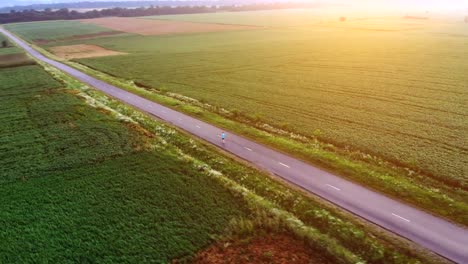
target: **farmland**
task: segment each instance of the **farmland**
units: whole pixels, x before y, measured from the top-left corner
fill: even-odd
[[[302,259],[317,259],[317,263],[335,262],[348,263],[361,259],[389,259],[406,263],[418,260],[432,261],[416,251],[410,252],[405,242],[375,238],[379,231],[366,227],[330,206],[288,188],[253,169],[246,167],[175,131],[126,106],[111,100],[50,68],[46,68],[53,78],[37,65],[0,69],[0,117],[4,125],[0,127],[2,135],[0,161],[1,220],[0,241],[2,262],[26,262],[41,260],[45,262],[101,261],[122,262],[167,262],[174,258],[190,256],[213,241],[213,235],[224,233],[227,227],[228,237],[220,240],[235,244],[227,252],[236,251],[236,247],[263,247],[282,256],[287,253],[284,245],[275,250],[277,244],[264,244],[261,231],[258,235],[253,230],[268,230],[268,239],[281,238],[282,243],[294,243]],[[281,214],[273,217],[261,207],[269,200],[274,212],[284,214],[290,219],[295,219],[293,212],[309,227],[301,227],[300,239],[292,239],[287,221],[294,223],[300,220],[281,220]],[[243,199],[236,195],[231,183],[225,184],[213,170],[218,170],[249,189],[253,189],[264,198],[259,198],[251,192],[242,190]],[[199,161],[193,166],[191,155],[210,163],[204,165]],[[253,231],[258,237],[248,243]],[[229,253],[234,259],[243,255]],[[253,252],[251,257],[259,257],[258,253]],[[298,206],[289,208],[293,202]],[[205,252],[198,257],[204,259]]]
[[[258,27],[252,26],[230,25],[203,23],[197,23],[177,21],[165,20],[136,19],[134,18],[119,18],[103,18],[82,20],[81,23],[106,27],[118,31],[137,34],[147,36],[157,35],[178,34],[196,33],[217,32],[239,30],[244,30],[255,29]]]
[[[322,8],[318,13],[313,9],[293,9],[291,10],[283,10],[279,11],[275,10],[236,12],[226,12],[203,14],[173,15],[154,16],[142,17],[146,19],[165,20],[182,21],[200,23],[207,23],[224,24],[268,27],[311,26],[330,18],[330,14],[326,15],[330,11],[334,13],[335,11],[330,10],[326,13]]]
[[[63,84],[54,79],[38,66],[25,66],[0,70],[0,117],[2,121],[1,132],[0,173],[0,220],[2,227],[0,231],[0,262],[28,262],[35,261],[66,262],[73,261],[164,262],[196,252],[210,242],[210,235],[221,232],[231,218],[246,215],[246,208],[223,187],[201,174],[179,159],[171,151],[153,150],[152,136],[146,131],[133,124],[120,121],[105,110],[91,108],[71,90],[61,88]]]
[[[68,59],[85,58],[93,57],[110,56],[123,55],[127,53],[117,52],[105,49],[101,47],[93,45],[84,45],[80,45],[60,46],[52,47],[51,50],[54,54],[62,58]]]
[[[5,47],[0,47],[0,68],[28,65],[35,64],[35,62],[31,59],[19,49],[8,41],[6,37],[1,34],[0,35],[0,43],[4,42],[2,41],[7,41],[7,46]]]
[[[30,41],[35,41],[41,43],[46,43],[50,41],[68,39],[72,39],[76,36],[81,36],[90,37],[102,35],[110,35],[119,34],[122,32],[118,32],[105,28],[90,24],[85,24],[78,21],[46,21],[48,22],[25,23],[14,25],[8,25],[8,28],[17,32],[22,37]]]
[[[237,21],[237,24],[267,26],[259,30],[167,36],[146,36],[130,35],[51,43],[45,47],[79,44],[95,45],[129,55],[81,59],[78,62],[111,75],[134,81],[155,91],[175,92],[230,111],[252,123],[265,123],[324,142],[326,148],[347,152],[352,157],[362,155],[376,159],[379,166],[404,169],[407,173],[397,185],[399,179],[388,181],[388,175],[373,179],[374,172],[367,173],[369,178],[361,171],[350,177],[370,186],[466,224],[466,219],[461,216],[466,207],[466,193],[468,176],[467,123],[466,91],[468,64],[463,58],[467,57],[466,40],[468,30],[456,22],[410,21],[399,18],[355,20],[346,24],[311,17],[304,13],[295,17],[280,15],[272,22],[271,13],[284,11],[266,11],[257,16],[254,12],[158,17],[165,19],[217,23]],[[26,37],[25,28],[32,27],[19,24],[7,27]],[[293,154],[300,150],[288,149]],[[428,191],[417,191],[422,188]]]
[[[30,129],[21,127],[6,131],[5,146],[6,154],[3,174],[7,175],[4,183],[5,203],[2,216],[10,233],[4,232],[6,238],[19,240],[13,243],[5,242],[3,246],[9,250],[1,257],[9,261],[25,262],[15,256],[52,261],[76,260],[85,261],[167,262],[171,259],[190,255],[219,237],[211,235],[229,232],[228,239],[221,237],[218,248],[208,248],[208,252],[223,251],[227,244],[234,244],[227,252],[236,251],[237,246],[243,247],[242,252],[249,249],[244,234],[257,231],[273,233],[279,230],[295,234],[297,239],[283,239],[302,248],[302,243],[297,237],[306,242],[308,249],[301,253],[320,255],[318,264],[331,259],[335,262],[354,263],[361,261],[392,263],[429,263],[433,260],[406,241],[383,234],[381,230],[363,223],[329,205],[282,184],[254,169],[244,166],[233,159],[222,155],[211,147],[192,139],[142,114],[95,91],[48,67],[47,71],[63,82],[58,84],[47,75],[38,76],[40,80],[52,82],[44,85],[33,80],[34,85],[44,86],[44,90],[28,95],[23,91],[17,94],[10,92],[37,73],[34,66],[17,72],[9,69],[1,73],[3,83],[8,83],[5,89],[5,100],[13,105],[6,104],[4,120],[13,117],[14,125],[28,125],[29,118],[37,134],[26,134]],[[26,102],[25,119],[18,118],[13,109]],[[50,42],[48,47],[73,44],[69,42]],[[75,252],[63,250],[63,244],[80,249]],[[231,235],[241,236],[240,244],[232,240]],[[24,229],[24,214],[36,221],[27,221]],[[39,253],[33,246],[46,244]],[[43,148],[37,146],[36,139],[42,139]],[[261,246],[263,239],[253,239]],[[122,37],[112,36],[114,42]],[[65,85],[74,89],[60,89]],[[246,216],[253,211],[255,216]],[[276,246],[263,244],[268,248]],[[20,242],[29,246],[21,247]],[[283,237],[274,235],[272,239]]]
[[[10,54],[18,52],[18,50],[13,46],[12,48],[11,43],[7,42],[8,47],[0,47],[0,55]],[[4,35],[0,34],[0,43],[3,43],[3,41],[8,41]]]
[[[265,122],[285,127],[301,134],[318,137],[322,140],[382,157],[393,162],[427,174],[445,183],[459,187],[467,188],[468,150],[465,146],[468,126],[464,117],[468,114],[466,89],[468,65],[464,59],[467,55],[464,38],[446,37],[432,38],[422,35],[382,33],[340,30],[319,33],[314,29],[280,30],[272,30],[161,38],[153,37],[128,37],[109,40],[103,39],[88,42],[131,54],[127,56],[95,58],[79,60],[84,64],[116,76],[137,81],[149,87],[164,89],[198,99],[211,104],[250,115]],[[431,46],[431,50],[424,53],[425,45]],[[456,54],[447,58],[448,51]],[[412,44],[402,46],[403,40]],[[428,63],[429,59],[438,63]]]

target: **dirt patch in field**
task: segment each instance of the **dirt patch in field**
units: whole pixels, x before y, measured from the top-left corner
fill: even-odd
[[[90,39],[100,37],[116,35],[123,34],[123,32],[113,31],[104,31],[106,32],[102,32],[90,34],[77,35],[70,37],[59,39],[52,40],[40,39],[35,39],[34,41],[35,43],[40,45],[61,41],[68,41],[77,40]]]
[[[111,56],[120,55],[124,55],[128,53],[118,52],[106,49],[99,46],[92,45],[78,44],[80,45],[58,46],[49,48],[54,54],[62,58],[69,59],[89,58],[98,57]]]
[[[200,23],[183,22],[179,21],[161,20],[140,19],[134,18],[127,18],[116,17],[112,18],[102,18],[81,20],[82,23],[89,23],[115,30],[143,35],[154,35],[177,34],[191,33],[208,32],[213,32],[237,30],[246,30],[257,29],[260,27],[253,26],[231,25],[220,24]]]
[[[16,67],[21,66],[30,65],[34,65],[35,61],[33,60],[25,54],[23,53],[15,53],[17,54],[12,54],[0,55],[0,68]]]
[[[218,243],[199,253],[195,258],[193,263],[200,264],[254,263],[289,264],[302,264],[329,263],[331,262],[324,258],[319,253],[315,252],[303,242],[285,234],[277,234],[275,235],[268,235],[254,238],[251,240]]]

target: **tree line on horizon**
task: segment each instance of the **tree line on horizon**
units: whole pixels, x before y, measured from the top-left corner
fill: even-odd
[[[311,7],[311,4],[297,3],[272,3],[270,4],[257,4],[237,6],[233,5],[227,6],[178,6],[174,7],[168,6],[156,6],[133,8],[122,8],[118,7],[98,10],[97,9],[85,12],[79,12],[75,10],[70,10],[66,8],[55,10],[48,8],[41,10],[28,9],[20,11],[11,10],[9,13],[0,13],[0,23],[3,24],[21,22],[43,21],[52,20],[64,20],[85,19],[105,17],[134,17],[145,16],[164,15],[187,14],[223,12],[231,12],[248,11],[281,9],[307,7]]]

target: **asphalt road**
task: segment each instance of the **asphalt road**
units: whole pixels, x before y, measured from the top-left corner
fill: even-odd
[[[329,201],[361,217],[423,246],[457,263],[468,263],[468,230],[414,208],[336,176],[313,166],[242,137],[227,132],[226,142],[222,143],[220,136],[222,130],[209,124],[163,106],[94,78],[71,67],[45,57],[1,27],[0,32],[6,35],[33,56],[63,71],[77,79],[115,98],[168,122],[229,152],[300,187]]]

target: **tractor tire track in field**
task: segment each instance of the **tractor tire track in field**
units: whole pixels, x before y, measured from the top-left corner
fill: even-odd
[[[367,220],[417,243],[453,261],[461,263],[468,263],[468,252],[465,247],[468,243],[468,230],[444,220],[392,199],[361,186],[343,179],[306,163],[239,136],[229,133],[225,142],[221,142],[220,135],[222,130],[209,124],[173,110],[92,77],[71,67],[43,56],[24,42],[0,27],[0,32],[5,34],[34,57],[61,70],[75,78],[103,92],[116,99],[124,102],[182,129],[227,151],[302,188],[327,200]]]

